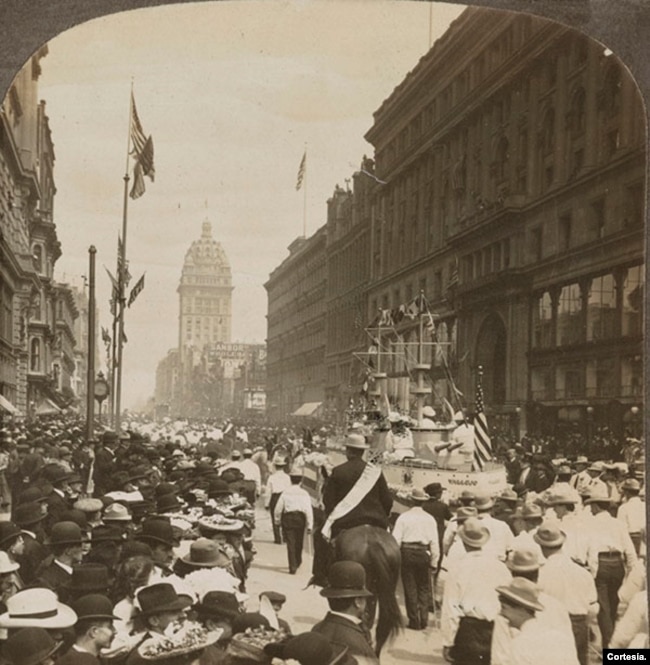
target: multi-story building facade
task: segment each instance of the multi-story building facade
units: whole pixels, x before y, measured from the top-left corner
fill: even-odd
[[[615,57],[600,45],[563,26],[528,16],[471,8],[465,11],[375,112],[373,125],[365,136],[375,149],[371,220],[365,248],[369,274],[365,290],[366,322],[379,310],[396,311],[423,292],[434,319],[435,336],[409,316],[391,322],[388,333],[401,345],[442,342],[443,354],[426,345],[425,363],[445,363],[470,410],[480,365],[486,406],[495,429],[556,433],[569,429],[588,433],[598,426],[623,434],[642,409],[643,229],[644,175],[644,113],[633,81]],[[400,404],[410,380],[405,361],[395,361],[381,368],[398,379],[388,380],[389,397]],[[340,341],[335,333],[337,296],[328,300],[328,344],[325,357],[335,359]],[[291,382],[288,367],[281,371],[276,349],[273,360],[275,385]],[[326,246],[327,280],[336,280],[337,265],[327,251],[337,252],[333,241]],[[269,291],[269,345],[273,338],[276,307]],[[285,323],[285,338],[305,322],[297,318]],[[347,207],[354,205],[355,195],[338,196]],[[332,366],[331,387],[339,380]],[[434,387],[440,373],[431,372]]]
[[[38,83],[41,59],[47,55],[47,47],[42,47],[17,75],[0,110],[0,298],[0,386],[2,395],[24,415],[32,415],[44,400],[58,397],[53,372],[55,329],[55,291],[52,281],[54,264],[62,253],[53,218],[53,203],[55,191],[53,172],[55,155],[44,102],[38,102]]]
[[[282,418],[309,404],[301,413],[308,416],[307,409],[313,412],[322,408],[325,397],[326,296],[327,278],[326,246],[328,228],[324,226],[309,238],[299,237],[289,247],[289,256],[271,274],[265,285],[268,297],[267,334],[267,411],[271,417]]]
[[[71,290],[78,315],[74,320],[74,336],[76,343],[74,350],[75,370],[72,379],[73,389],[80,411],[85,412],[86,406],[88,362],[88,352],[89,302],[85,287],[72,286]],[[101,366],[100,353],[100,346],[96,341],[95,346],[95,361],[94,365],[96,369]],[[96,308],[95,321],[99,320],[98,308]]]
[[[75,351],[77,344],[75,333],[75,322],[79,315],[74,294],[70,286],[66,284],[54,283],[54,333],[52,371],[55,389],[67,405],[74,405],[78,399],[75,393],[75,376],[76,368]]]

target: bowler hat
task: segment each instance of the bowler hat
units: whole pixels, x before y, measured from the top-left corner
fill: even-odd
[[[108,590],[111,585],[108,574],[108,567],[102,564],[90,563],[83,563],[73,567],[71,578],[63,585],[68,591],[92,593],[93,592],[104,592]]]
[[[103,518],[104,522],[111,521],[118,521],[123,522],[132,521],[132,517],[128,509],[120,503],[111,503],[104,511]]]
[[[512,602],[525,608],[537,611],[541,611],[545,608],[538,602],[539,588],[536,584],[525,578],[521,577],[514,577],[507,586],[500,586],[496,588],[497,593]]]
[[[59,521],[66,521],[73,522],[78,525],[83,532],[85,532],[88,530],[88,526],[86,513],[82,511],[74,509],[69,509],[62,512],[59,517]]]
[[[38,665],[57,651],[63,642],[55,641],[45,629],[38,627],[26,627],[18,631],[7,640],[3,649],[3,654],[6,660],[12,665]]]
[[[0,522],[0,547],[7,544],[11,540],[21,535],[21,530],[15,523],[11,522]]]
[[[362,449],[367,449],[370,447],[366,442],[365,438],[362,434],[354,433],[349,433],[345,439],[345,448]]]
[[[58,464],[44,466],[42,473],[43,477],[53,485],[69,480],[73,474]]]
[[[157,499],[164,495],[169,494],[177,494],[179,490],[177,486],[173,483],[169,482],[161,482],[156,486],[154,491]]]
[[[481,519],[469,517],[458,530],[458,535],[463,542],[470,546],[480,548],[490,539],[490,531],[482,524]]]
[[[184,596],[179,596],[171,584],[162,582],[145,587],[138,591],[137,596],[137,600],[142,614],[147,615],[184,609],[191,605],[191,598]]]
[[[208,486],[208,497],[224,496],[233,494],[227,482],[221,479],[214,479],[216,480],[211,480]]]
[[[53,525],[50,534],[49,541],[50,545],[81,545],[83,538],[81,529],[77,523],[70,521],[61,521]]]
[[[537,570],[541,567],[542,563],[539,558],[538,552],[531,549],[519,549],[510,552],[506,560],[506,566],[513,572],[527,572]]]
[[[209,591],[195,607],[199,615],[203,615],[215,618],[222,618],[231,619],[237,616],[241,613],[239,603],[235,594],[224,591]]]
[[[435,483],[430,483],[425,486],[424,490],[428,495],[433,496],[438,494],[442,492],[445,488],[443,488],[442,484],[437,482],[433,482]]]
[[[219,566],[223,561],[223,555],[220,551],[217,543],[209,538],[202,537],[191,543],[189,552],[186,556],[182,557],[182,561],[191,566],[203,568],[210,568]]]
[[[162,543],[169,546],[173,546],[175,541],[171,524],[163,519],[150,519],[142,522],[141,532],[137,536],[139,540],[150,541],[157,543]]]
[[[559,527],[558,523],[546,521],[542,523],[537,529],[533,537],[534,541],[543,547],[553,548],[557,548],[562,546],[566,539],[566,535]]]
[[[245,448],[242,452],[243,456],[246,457],[251,457],[253,453],[252,449],[248,448]]]
[[[156,505],[156,509],[158,513],[170,512],[174,512],[179,510],[184,504],[178,499],[176,495],[171,493],[169,494],[165,494],[159,497]]]
[[[48,497],[52,490],[52,486],[48,483],[43,486],[32,486],[21,492],[19,499],[20,504],[34,502],[46,502]]]
[[[215,472],[215,468],[210,462],[200,461],[196,466],[194,470],[194,475],[198,476],[207,475]]]
[[[131,483],[137,480],[147,478],[151,471],[151,469],[143,466],[137,466],[129,473],[128,477],[127,482]]]
[[[97,593],[93,593],[82,596],[71,604],[72,608],[77,614],[78,620],[91,619],[100,619],[110,621],[118,619],[113,613],[113,604],[107,596]]]
[[[332,564],[328,572],[329,585],[320,591],[320,595],[327,598],[367,597],[373,595],[366,587],[366,571],[360,563],[353,561],[340,561]]]
[[[125,537],[124,532],[119,527],[101,524],[94,528],[91,533],[91,542],[94,544],[100,542],[114,542],[119,543],[123,541]]]
[[[73,626],[77,620],[76,613],[68,606],[58,602],[55,592],[49,589],[41,588],[29,588],[19,591],[6,600],[7,611],[0,615],[0,628],[19,628],[37,626],[47,629],[61,629]]]
[[[112,431],[106,431],[102,433],[101,438],[102,443],[106,444],[107,443],[115,443],[119,441],[119,436],[116,432]]]

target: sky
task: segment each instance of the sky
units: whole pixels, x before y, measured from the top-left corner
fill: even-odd
[[[55,148],[55,221],[63,252],[54,272],[58,280],[80,285],[88,270],[88,247],[96,246],[99,325],[110,327],[110,282],[103,267],[115,272],[117,237],[122,228],[123,180],[126,170],[131,86],[144,131],[153,137],[155,153],[155,182],[146,181],[146,194],[128,204],[127,256],[134,281],[145,273],[145,289],[126,314],[122,405],[137,409],[154,392],[156,364],[178,343],[178,287],[185,253],[207,219],[228,256],[234,278],[232,341],[265,342],[267,301],[263,286],[271,271],[288,256],[287,246],[304,231],[308,237],[326,222],[326,202],[337,184],[343,185],[373,148],[362,137],[372,125],[373,113],[464,8],[460,5],[378,0],[254,0],[198,3],[131,11],[91,21],[59,35],[50,42],[39,83],[39,97],[45,101]],[[304,220],[304,190],[296,191],[297,171],[305,149],[307,153],[306,183],[306,216]]]

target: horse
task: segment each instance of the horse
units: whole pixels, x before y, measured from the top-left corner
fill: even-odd
[[[366,572],[368,590],[374,594],[369,600],[366,612],[367,625],[372,628],[376,609],[378,604],[378,619],[375,635],[377,656],[389,638],[394,638],[403,626],[402,616],[396,598],[396,592],[401,562],[400,549],[394,537],[386,530],[376,526],[360,525],[341,532],[334,540],[334,561],[349,560],[356,561],[362,564]]]

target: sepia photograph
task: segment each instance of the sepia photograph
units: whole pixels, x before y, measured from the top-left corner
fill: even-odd
[[[405,0],[122,0],[0,1],[0,520],[0,657],[10,665],[335,665],[595,665],[608,660],[649,659],[645,426],[647,181],[650,9],[642,2],[480,0],[477,5]]]

